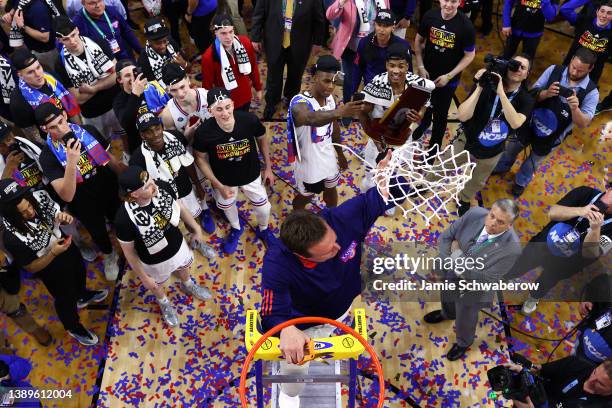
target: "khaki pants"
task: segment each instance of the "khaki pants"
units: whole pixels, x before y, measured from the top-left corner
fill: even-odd
[[[470,202],[474,195],[484,187],[489,177],[495,168],[503,153],[502,152],[495,156],[487,159],[476,159],[472,157],[472,160],[476,163],[476,167],[473,170],[472,177],[466,184],[464,188],[459,195],[460,200],[464,202]]]
[[[440,170],[440,164],[443,163],[448,165],[446,169],[452,172],[459,166],[465,163],[467,156],[463,155],[459,159],[455,159],[454,163],[449,159],[451,158],[450,151],[447,151],[446,154],[441,157],[441,161],[436,161],[433,166],[436,170]],[[462,131],[452,143],[454,147],[454,156],[465,150],[466,139]],[[424,178],[429,182],[438,181],[443,178],[442,171],[438,171],[435,173],[428,173]]]

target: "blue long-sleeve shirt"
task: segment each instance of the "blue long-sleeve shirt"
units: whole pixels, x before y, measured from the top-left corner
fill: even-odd
[[[571,25],[575,25],[578,17],[578,13],[576,13],[576,9],[590,2],[590,0],[569,0],[560,7],[560,13]]]
[[[551,22],[555,17],[559,9],[558,0],[527,0],[523,2],[519,2],[516,0],[505,0],[502,17],[503,27],[512,27],[512,35],[516,37],[534,38],[539,37],[543,34],[545,22]],[[513,15],[512,11],[516,2],[516,7]]]
[[[386,205],[375,187],[351,199],[334,208],[323,209],[319,214],[323,219],[337,234],[337,243],[341,248],[335,257],[322,263],[306,266],[279,240],[275,240],[269,247],[263,260],[263,271],[262,278],[263,296],[261,312],[263,329],[267,330],[279,324],[297,317],[312,316],[336,319],[348,310],[354,299],[361,291],[361,280],[360,269],[362,244],[368,232],[376,220],[390,205]]]
[[[91,24],[84,14],[85,8],[73,18],[74,24],[78,27],[81,35],[88,37],[95,41],[104,40],[111,42],[114,38],[120,47],[119,51],[114,53],[115,58],[118,60],[127,58],[134,59],[133,51],[140,53],[142,49],[141,45],[133,31],[127,22],[113,6],[105,6],[105,12],[110,22],[110,27],[104,15],[98,18],[90,17],[96,26]],[[98,32],[102,32],[103,36]]]

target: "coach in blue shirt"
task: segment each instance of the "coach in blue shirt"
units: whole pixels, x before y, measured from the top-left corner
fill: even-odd
[[[90,38],[95,41],[106,40],[114,55],[117,60],[134,58],[133,51],[140,53],[142,47],[134,33],[127,22],[115,8],[110,6],[106,6],[103,0],[83,0],[83,9],[74,17],[73,21],[79,29],[80,34]]]

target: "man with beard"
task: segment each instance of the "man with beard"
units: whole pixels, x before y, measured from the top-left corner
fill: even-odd
[[[534,85],[538,92],[530,125],[521,129],[519,137],[507,145],[504,154],[495,169],[496,173],[508,172],[514,163],[518,154],[528,145],[532,145],[532,151],[527,159],[522,164],[512,187],[512,193],[516,196],[520,196],[533,177],[535,170],[551,151],[560,145],[575,125],[581,128],[589,126],[594,115],[598,100],[599,94],[596,84],[589,79],[589,74],[593,69],[597,59],[594,53],[585,48],[580,48],[570,62],[569,66],[553,65],[547,68]]]

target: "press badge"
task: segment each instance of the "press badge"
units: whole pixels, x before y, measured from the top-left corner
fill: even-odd
[[[114,38],[109,41],[109,45],[113,54],[115,54],[121,51],[121,49],[119,45],[117,40]]]
[[[500,122],[502,122],[498,119],[492,119],[490,123],[490,128],[493,133],[497,133],[497,134],[501,133],[501,126]]]
[[[597,319],[595,323],[596,325],[596,330],[600,331],[601,330],[611,325],[612,323],[612,314],[611,312],[607,312],[607,313],[601,316]]]

